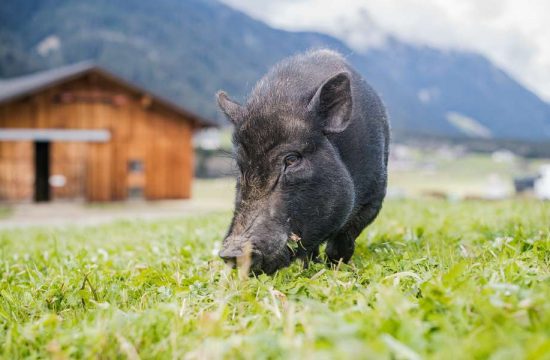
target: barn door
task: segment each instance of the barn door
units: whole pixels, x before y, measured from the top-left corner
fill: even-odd
[[[45,202],[50,200],[50,187],[49,183],[50,171],[50,142],[35,142],[34,146],[35,148],[35,175],[34,198],[35,202]]]

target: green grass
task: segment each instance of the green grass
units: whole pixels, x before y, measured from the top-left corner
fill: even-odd
[[[377,222],[361,235],[352,264],[333,269],[317,264],[304,271],[298,263],[271,276],[240,280],[235,271],[229,273],[214,254],[230,218],[229,212],[194,218],[150,222],[122,222],[91,228],[30,229],[0,231],[0,358],[28,358],[237,358],[253,359],[290,358],[323,359],[341,358],[433,359],[529,359],[550,358],[550,204],[527,201],[489,203],[477,202],[451,203],[437,200],[388,201]]]

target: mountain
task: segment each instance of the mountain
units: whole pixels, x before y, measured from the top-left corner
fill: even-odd
[[[550,106],[479,54],[453,51],[443,51],[427,47],[422,47],[391,40],[384,49],[371,49],[367,55],[365,63],[356,65],[382,95],[391,113],[396,128],[400,130],[413,131],[422,134],[444,134],[454,136],[466,135],[483,138],[546,140],[550,139]]]
[[[274,29],[214,0],[97,0],[93,2],[72,0],[22,0],[15,2],[3,2],[0,6],[0,77],[14,76],[32,71],[90,59],[130,80],[147,87],[205,116],[223,121],[215,106],[214,93],[219,89],[225,89],[236,98],[241,100],[266,70],[277,61],[294,53],[313,48],[328,47],[341,51],[381,95],[388,107],[394,131],[398,136],[412,134],[460,137],[535,140],[548,140],[550,136],[550,106],[480,55],[456,51],[446,51],[409,44],[390,37],[383,47],[373,48],[361,53],[353,51],[338,39],[318,33],[290,32]]]
[[[295,34],[273,29],[243,14],[211,0],[162,0],[158,1],[102,0],[91,2],[76,0],[24,0],[0,5],[0,33],[12,39],[17,55],[24,49],[28,55],[27,63],[38,64],[43,68],[90,59],[122,76],[154,90],[206,116],[221,118],[214,105],[214,93],[221,88],[241,98],[268,68],[278,60],[296,52],[313,47],[340,45],[337,40],[318,34]],[[6,60],[1,60],[0,76],[19,75],[24,67],[15,61],[6,65]]]

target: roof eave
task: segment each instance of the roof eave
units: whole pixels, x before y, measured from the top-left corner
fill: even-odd
[[[150,95],[152,100],[186,118],[191,120],[194,129],[201,128],[218,127],[219,125],[196,114],[184,108],[170,100],[143,88],[105,69],[98,66],[92,62],[82,62],[82,68],[67,75],[56,78],[41,84],[35,87],[0,99],[0,105],[18,100],[35,94],[62,83],[73,80],[88,73],[96,73],[112,81],[117,82],[137,93]]]

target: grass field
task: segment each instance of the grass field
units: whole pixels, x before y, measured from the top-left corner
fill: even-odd
[[[536,175],[541,165],[550,163],[550,159],[529,159],[517,157],[509,162],[495,161],[489,154],[473,153],[466,153],[459,156],[450,157],[444,153],[416,149],[411,151],[412,166],[407,169],[394,169],[390,160],[389,188],[394,190],[400,190],[409,196],[437,192],[443,193],[453,197],[476,196],[484,197],[496,185],[489,180],[496,177],[509,195],[513,195],[514,191],[513,181],[515,177],[522,177]]]
[[[274,275],[240,279],[236,271],[228,271],[215,254],[230,217],[230,213],[146,223],[120,222],[93,228],[29,229],[3,230],[0,235],[0,358],[188,358],[193,359],[226,358],[264,359],[273,358],[390,358],[394,359],[451,358],[538,359],[550,356],[550,205],[531,201],[497,203],[393,200],[388,202],[377,222],[361,235],[352,264],[330,269],[318,263],[304,271],[298,263]]]

